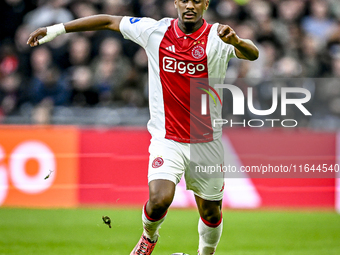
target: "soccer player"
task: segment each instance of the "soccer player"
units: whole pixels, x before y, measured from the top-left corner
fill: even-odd
[[[173,0],[178,13],[178,19],[165,18],[158,21],[148,18],[140,18],[103,15],[96,15],[74,20],[66,23],[38,29],[31,34],[27,43],[33,47],[51,40],[64,33],[108,29],[123,33],[124,38],[132,40],[144,48],[148,56],[149,78],[149,103],[151,119],[148,123],[148,129],[152,137],[149,149],[150,154],[148,175],[149,189],[149,201],[143,206],[142,219],[144,230],[140,240],[130,254],[151,254],[159,237],[158,231],[166,216],[168,208],[172,202],[176,186],[184,173],[187,189],[194,191],[195,197],[200,216],[198,225],[199,239],[198,253],[201,255],[214,254],[222,232],[222,215],[221,211],[224,183],[223,175],[218,178],[204,178],[194,174],[190,170],[192,166],[198,166],[222,165],[224,152],[221,141],[222,129],[212,125],[212,119],[221,115],[221,105],[215,104],[210,99],[205,114],[194,110],[191,104],[190,95],[194,92],[190,88],[190,82],[196,78],[216,78],[223,82],[228,62],[233,56],[241,59],[254,60],[258,58],[258,48],[249,40],[239,38],[233,29],[229,25],[209,24],[203,19],[203,14],[208,8],[209,0]],[[214,93],[208,93],[218,98],[213,84],[208,84]]]

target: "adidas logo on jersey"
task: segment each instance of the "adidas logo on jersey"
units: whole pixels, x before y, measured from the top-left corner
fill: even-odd
[[[175,45],[171,45],[171,46],[166,47],[166,49],[172,52],[175,52]]]

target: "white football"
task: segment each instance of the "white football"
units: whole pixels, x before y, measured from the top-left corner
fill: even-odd
[[[172,254],[170,255],[188,255],[190,254],[182,253],[174,253]]]

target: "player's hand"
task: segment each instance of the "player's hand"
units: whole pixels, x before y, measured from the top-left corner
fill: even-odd
[[[241,40],[240,39],[237,35],[236,33],[230,26],[226,25],[220,25],[217,30],[218,35],[221,39],[223,41],[226,43],[230,44],[235,46],[239,44]]]
[[[45,27],[41,28],[40,28],[31,33],[28,39],[27,44],[31,46],[32,47],[38,46],[39,45],[39,41],[38,40],[46,36],[47,32],[47,28]]]

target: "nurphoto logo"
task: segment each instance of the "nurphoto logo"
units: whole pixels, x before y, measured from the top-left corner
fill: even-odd
[[[311,94],[310,91],[304,88],[294,87],[281,87],[279,92],[277,87],[272,87],[272,106],[268,109],[257,109],[254,107],[253,92],[253,87],[247,87],[247,105],[248,109],[253,115],[266,116],[273,114],[278,109],[278,99],[280,96],[281,108],[281,116],[287,116],[287,105],[294,105],[306,116],[310,116],[312,115],[303,104],[309,102],[311,98]],[[205,92],[205,93],[201,95],[201,115],[207,115],[208,94],[216,106],[217,102],[213,94],[215,94],[222,107],[222,101],[216,89],[228,89],[231,93],[233,102],[232,109],[232,114],[236,116],[245,114],[245,97],[241,89],[234,85],[228,84],[216,84],[214,89],[210,85],[209,88],[213,93],[203,88],[198,88]],[[293,119],[265,119],[251,119],[247,121],[245,119],[241,122],[236,122],[232,120],[222,119],[212,119],[213,127],[220,125],[224,125],[229,123],[231,127],[237,125],[252,127],[262,127],[267,122],[271,123],[271,127],[274,127],[274,122],[280,122],[282,127],[296,127],[298,124],[297,120]],[[298,98],[289,98],[287,94],[293,93],[302,95],[304,97]]]

